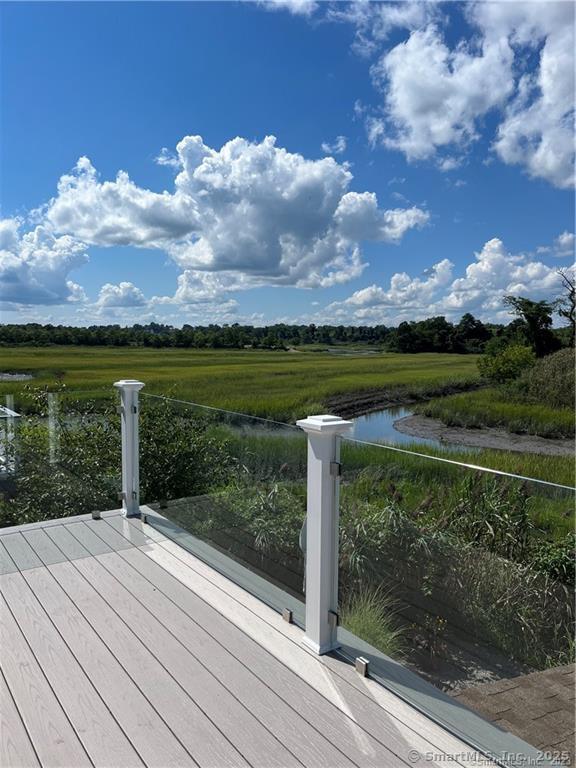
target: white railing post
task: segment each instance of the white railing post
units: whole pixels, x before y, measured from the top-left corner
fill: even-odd
[[[138,392],[145,385],[141,382],[136,380],[121,380],[113,384],[120,390],[121,406],[120,405],[121,420],[122,444],[122,506],[124,517],[134,517],[140,515],[139,495],[139,443],[138,420]]]
[[[340,436],[352,426],[352,422],[330,415],[319,415],[300,420],[296,423],[308,434],[307,495],[306,546],[306,627],[303,642],[317,654],[323,654],[337,647],[336,631],[337,627],[338,593],[339,483],[340,467]]]

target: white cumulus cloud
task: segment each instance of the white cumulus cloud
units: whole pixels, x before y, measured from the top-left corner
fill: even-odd
[[[421,319],[436,315],[443,315],[455,320],[468,311],[486,321],[509,321],[508,311],[501,301],[506,294],[525,296],[535,300],[552,298],[562,287],[556,268],[547,265],[530,255],[509,253],[500,239],[494,238],[486,242],[460,276],[454,276],[455,266],[449,259],[443,259],[434,265],[421,276],[411,276],[405,272],[393,274],[387,287],[374,284],[355,292],[344,301],[331,303],[324,311],[325,317],[337,318],[341,321],[395,323],[405,320]]]
[[[515,97],[507,107],[504,120],[499,127],[494,147],[499,157],[506,163],[521,165],[531,177],[542,178],[560,188],[574,187],[574,94],[575,90],[574,67],[575,36],[574,31],[574,4],[567,2],[549,2],[544,4],[538,3],[486,3],[486,7],[479,8],[478,13],[488,28],[500,34],[508,32],[516,41],[534,49],[542,43],[537,72],[522,74]]]
[[[531,177],[544,179],[558,188],[571,188],[574,184],[574,3],[557,0],[544,0],[455,3],[448,6],[410,1],[404,2],[367,3],[359,2],[329,10],[326,15],[332,20],[349,22],[356,28],[355,50],[364,55],[378,56],[371,69],[373,81],[382,98],[376,110],[362,109],[370,142],[403,152],[409,161],[434,160],[443,171],[457,166],[485,129],[485,117],[496,114],[497,126],[492,148],[503,163],[520,166]],[[462,14],[471,31],[454,42],[448,42],[450,14]],[[386,42],[392,30],[405,30],[405,39],[390,48]]]
[[[569,256],[574,256],[576,241],[576,234],[565,231],[555,239],[554,246],[554,251],[555,255],[560,257]]]
[[[88,158],[81,157],[72,173],[62,176],[58,184],[58,193],[45,208],[45,221],[54,231],[69,234],[87,243],[105,246],[116,245],[152,246],[187,235],[197,224],[198,220],[193,198],[179,194],[157,193],[139,187],[133,183],[125,172],[119,172],[115,180],[100,182],[98,175]]]
[[[330,157],[312,161],[277,146],[272,135],[257,143],[236,137],[217,150],[206,145],[200,136],[186,136],[176,147],[176,160],[169,163],[178,169],[172,192],[157,193],[137,186],[123,171],[112,181],[101,181],[88,158],[81,158],[73,172],[60,178],[57,194],[44,209],[43,216],[52,230],[98,246],[126,245],[163,249],[183,270],[238,274],[236,282],[243,280],[244,285],[293,285],[303,287],[325,286],[348,281],[359,275],[365,265],[361,258],[360,243],[367,240],[395,243],[411,228],[424,226],[429,213],[418,208],[384,210],[379,208],[375,194],[349,192],[352,176],[349,168]],[[170,157],[166,151],[159,157]]]
[[[405,42],[399,44],[383,56],[372,68],[373,79],[384,94],[385,116],[372,124],[372,130],[387,147],[401,150],[410,161],[431,158],[441,149],[459,150],[478,137],[477,120],[493,108],[504,103],[513,91],[514,83],[512,72],[513,53],[506,37],[484,38],[479,51],[471,45],[462,44],[453,51],[447,46],[438,27],[432,24],[424,28],[413,31]],[[454,159],[444,157],[445,169],[454,167]]]
[[[147,302],[144,295],[140,289],[130,282],[121,282],[118,284],[107,283],[101,287],[96,304],[98,308],[116,308],[139,307],[145,306]]]
[[[14,218],[0,220],[0,300],[7,303],[24,304],[58,304],[70,301],[82,301],[85,297],[81,287],[69,279],[69,272],[87,262],[86,245],[69,235],[55,236],[44,226],[40,225],[25,234],[20,234],[20,221]]]

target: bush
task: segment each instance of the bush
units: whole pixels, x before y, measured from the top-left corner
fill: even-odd
[[[140,489],[142,504],[199,495],[226,481],[235,466],[229,450],[226,438],[214,433],[209,419],[193,409],[173,407],[171,403],[160,400],[152,405],[148,400],[140,410]]]
[[[534,352],[528,347],[514,345],[506,348],[502,351],[493,356],[485,355],[478,360],[478,366],[481,376],[489,381],[497,383],[503,383],[517,378],[525,371],[533,366],[536,360]]]
[[[39,418],[31,417],[20,427],[18,437],[18,471],[5,498],[0,500],[0,526],[27,523],[119,507],[121,456],[120,422],[114,404],[64,402],[58,415],[56,456],[49,457],[49,430],[40,393],[37,399]],[[201,494],[226,481],[236,466],[225,438],[214,434],[209,421],[188,410],[176,410],[162,402],[141,407],[140,428],[140,486],[142,503],[146,503]]]
[[[524,371],[518,379],[510,386],[511,394],[520,395],[525,399],[555,407],[573,407],[575,399],[575,349],[567,348],[538,360],[529,370]]]

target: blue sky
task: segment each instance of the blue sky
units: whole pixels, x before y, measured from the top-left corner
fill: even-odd
[[[467,310],[489,321],[506,319],[500,299],[507,291],[544,299],[555,295],[558,285],[555,269],[572,264],[574,247],[573,144],[573,5],[569,3],[320,3],[288,0],[277,3],[74,3],[5,3],[1,6],[2,90],[0,281],[2,322],[128,323],[154,320],[175,323],[300,321],[391,324],[441,313],[455,320]]]

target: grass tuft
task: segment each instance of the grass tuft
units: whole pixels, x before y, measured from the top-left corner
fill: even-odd
[[[358,637],[394,659],[398,660],[406,655],[406,644],[403,629],[398,626],[395,620],[398,610],[396,601],[381,587],[364,587],[348,596],[341,609],[340,619],[343,626]]]

